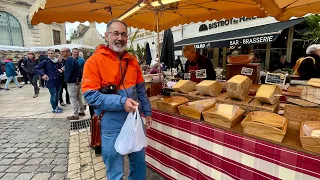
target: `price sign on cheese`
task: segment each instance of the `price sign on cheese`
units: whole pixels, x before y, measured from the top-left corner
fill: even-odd
[[[203,79],[207,78],[207,76],[206,69],[199,69],[201,70],[196,70],[196,78],[199,79]]]
[[[191,74],[192,73],[184,73],[184,80],[190,80]]]
[[[285,85],[287,75],[282,74],[278,73],[267,73],[265,81],[266,84],[272,84]]]
[[[250,68],[243,67],[241,71],[241,74],[251,76],[253,72],[253,70],[254,69]]]

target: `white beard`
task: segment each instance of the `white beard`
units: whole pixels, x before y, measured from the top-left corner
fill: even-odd
[[[115,52],[120,53],[124,52],[126,48],[126,45],[123,45],[123,46],[119,44],[117,46],[115,43],[113,44],[110,43],[111,42],[110,38],[109,40],[110,45],[109,43],[109,48],[110,46]]]

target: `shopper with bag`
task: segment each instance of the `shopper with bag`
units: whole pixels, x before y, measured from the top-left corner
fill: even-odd
[[[117,180],[122,179],[124,172],[124,156],[119,153],[115,148],[115,143],[125,123],[130,119],[134,121],[138,127],[141,122],[140,132],[135,131],[138,135],[135,137],[140,137],[141,141],[145,142],[145,135],[141,137],[141,131],[144,131],[140,117],[136,111],[138,107],[145,116],[147,129],[151,124],[152,120],[151,115],[152,115],[151,106],[147,96],[144,81],[140,67],[136,58],[132,56],[125,51],[128,37],[127,30],[127,26],[124,22],[117,20],[112,20],[107,25],[107,31],[105,34],[106,39],[109,43],[109,47],[101,45],[97,48],[95,53],[89,58],[85,64],[83,77],[82,88],[85,98],[89,105],[94,107],[97,115],[101,117],[101,130],[102,152],[103,160],[106,166],[107,180]],[[144,180],[146,176],[145,147],[139,149],[135,149],[135,152],[129,153],[130,169],[129,180]],[[137,117],[127,119],[129,113],[135,113]]]

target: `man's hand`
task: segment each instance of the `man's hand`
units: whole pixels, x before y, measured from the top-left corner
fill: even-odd
[[[58,69],[58,72],[61,73],[64,71],[62,69]]]
[[[145,116],[145,118],[146,128],[149,129],[152,125],[152,117],[150,116]]]
[[[132,99],[131,98],[127,98],[125,103],[124,107],[127,112],[135,112],[137,107],[139,106],[139,103],[138,103]]]
[[[48,80],[49,78],[46,74],[42,76],[43,81],[44,80]]]

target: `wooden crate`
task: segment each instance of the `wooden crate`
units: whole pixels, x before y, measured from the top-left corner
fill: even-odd
[[[246,111],[242,110],[244,109],[238,108],[234,116],[230,119],[227,118],[215,112],[215,107],[209,109],[208,110],[203,112],[204,121],[210,123],[208,124],[212,124],[220,126],[227,128],[231,128],[232,127],[243,119],[244,112]]]
[[[320,138],[316,138],[309,136],[305,136],[303,132],[303,126],[306,124],[316,129],[320,129],[320,122],[314,121],[306,121],[301,123],[300,132],[300,140],[303,148],[310,151],[318,153],[320,152]]]
[[[296,131],[300,131],[300,128],[301,122],[308,121],[320,121],[320,109],[318,108],[314,108],[302,107],[294,105],[286,104],[284,110],[284,117],[286,117],[288,119],[289,123],[288,128]]]
[[[235,105],[245,110],[245,114],[246,116],[249,112],[258,111],[264,111],[274,113],[278,113],[279,107],[279,103],[273,105],[265,103],[263,103],[253,98],[255,97],[248,97],[243,101],[230,98],[228,96],[225,92],[224,94],[221,94],[216,97],[216,103],[226,104],[230,104]]]
[[[214,106],[214,100],[212,100],[212,104],[208,105],[205,108],[204,106],[202,111],[199,111],[201,110],[195,108],[188,105],[188,103],[178,106],[178,109],[181,115],[189,117],[198,121],[200,121],[201,120],[202,112],[207,110]],[[200,101],[202,101],[201,99]]]
[[[288,124],[288,120],[284,117],[274,113],[272,113],[261,111],[257,111],[255,112],[250,112],[246,117],[241,123],[244,132],[251,135],[267,139],[281,143],[286,133]]]
[[[175,96],[168,98],[163,98],[165,99],[156,102],[157,106],[158,109],[165,112],[174,113],[179,113],[178,109],[178,105],[179,106],[183,104],[188,102],[189,100],[187,98],[179,96]]]

